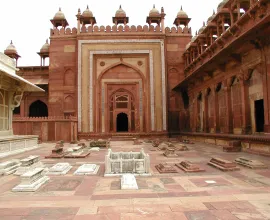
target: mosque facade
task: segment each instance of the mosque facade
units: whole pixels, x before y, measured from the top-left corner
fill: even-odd
[[[251,141],[263,143],[269,139],[265,134],[261,140],[256,139],[256,135],[270,133],[270,98],[269,80],[270,70],[269,41],[270,3],[266,0],[224,0],[219,5],[216,11],[193,37],[189,25],[190,17],[181,9],[176,16],[173,28],[165,27],[164,22],[166,15],[164,9],[159,10],[153,7],[146,19],[146,25],[129,25],[129,18],[120,6],[112,19],[114,26],[98,26],[94,14],[88,7],[82,13],[79,9],[76,18],[78,27],[70,28],[63,12],[59,9],[51,21],[53,27],[50,31],[50,43],[46,42],[40,51],[41,65],[37,67],[19,67],[17,74],[44,89],[46,93],[28,93],[24,95],[20,108],[15,111],[14,122],[19,129],[34,117],[38,120],[52,120],[45,125],[38,125],[39,132],[47,129],[47,137],[52,133],[73,133],[68,139],[109,136],[120,134],[133,135],[158,136],[182,135],[207,140],[212,143],[225,142],[233,138],[241,138],[249,135]],[[52,122],[60,119],[73,121],[66,131],[66,127],[60,124],[54,125],[53,130],[48,128]],[[6,54],[17,60],[19,56],[12,43],[7,49]],[[50,61],[49,67],[43,64],[46,58]],[[32,125],[30,133],[35,130]]]

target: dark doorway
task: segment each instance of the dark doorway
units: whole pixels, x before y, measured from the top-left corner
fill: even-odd
[[[48,117],[48,110],[47,105],[43,102],[39,100],[34,102],[30,105],[29,110],[29,117]]]
[[[262,98],[261,100],[259,100],[255,101],[255,114],[256,128],[256,132],[263,132],[264,130],[264,102]]]
[[[127,114],[123,113],[119,113],[117,116],[117,132],[128,132],[128,118]]]

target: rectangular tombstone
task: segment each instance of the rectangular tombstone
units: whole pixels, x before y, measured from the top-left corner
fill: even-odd
[[[91,152],[88,150],[80,150],[72,152],[71,152],[65,155],[64,158],[84,158],[90,155]]]
[[[135,176],[132,174],[123,174],[121,178],[121,189],[138,189],[138,187]]]
[[[64,175],[73,167],[68,163],[58,163],[56,164],[52,167],[49,169],[49,173],[47,174],[54,175]]]
[[[34,168],[36,169],[27,172],[21,176],[21,183],[12,189],[12,191],[28,192],[35,191],[42,185],[50,179],[49,177],[45,176],[44,175],[44,168]]]
[[[235,158],[235,162],[246,167],[253,169],[267,169],[267,166],[263,163],[257,160],[252,160],[248,158],[244,157],[240,157],[236,159]]]
[[[74,173],[74,175],[93,175],[97,174],[98,171],[100,166],[95,164],[84,164],[80,166]]]
[[[19,160],[14,159],[12,160],[1,163],[0,164],[0,175],[8,175],[13,173],[16,172],[16,171],[21,164]]]
[[[205,170],[201,168],[196,164],[193,163],[189,161],[183,161],[180,163],[175,164],[176,166],[186,172],[201,172],[205,171]]]
[[[21,165],[21,166],[26,167],[31,165],[39,161],[39,156],[37,155],[32,155],[28,157],[21,160],[20,159]]]
[[[230,161],[221,159],[222,158],[212,158],[208,164],[209,165],[213,166],[223,171],[230,171],[239,170],[240,168],[236,166],[236,164]]]
[[[155,166],[156,168],[159,172],[160,173],[178,173],[177,170],[172,166],[174,165],[170,165],[165,163],[163,164],[159,164]]]

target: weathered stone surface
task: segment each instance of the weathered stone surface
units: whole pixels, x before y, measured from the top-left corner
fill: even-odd
[[[268,167],[265,164],[257,160],[253,160],[245,157],[240,157],[236,159],[235,158],[235,162],[246,167],[248,167],[254,169],[265,169]]]
[[[21,176],[21,183],[12,189],[12,191],[17,191],[24,192],[35,191],[42,185],[50,179],[49,177],[45,176],[44,175],[44,168],[36,168],[32,170],[27,172]]]
[[[227,160],[224,160],[220,158],[212,158],[208,164],[217,168],[223,171],[230,171],[239,170],[240,168],[235,165],[236,164],[232,162]]]
[[[32,155],[28,157],[21,160],[20,159],[21,165],[14,174],[15,175],[21,175],[36,168],[41,168],[45,167],[43,163],[39,161],[39,156],[36,155],[32,156]]]
[[[158,150],[166,150],[169,145],[169,143],[162,142],[162,143],[158,145]]]
[[[178,155],[174,152],[176,151],[176,147],[174,145],[170,144],[166,149],[164,153],[163,154],[164,156],[172,158],[178,157]]]
[[[110,146],[110,140],[106,140],[100,139],[96,141],[93,141],[95,140],[90,141],[90,147],[93,147],[106,148]]]
[[[138,189],[138,187],[135,176],[132,174],[123,174],[121,178],[121,189]]]
[[[183,161],[180,163],[175,164],[177,167],[185,171],[186,172],[201,172],[205,171],[205,170],[199,167],[200,166],[189,161]]]
[[[73,167],[68,163],[58,163],[56,164],[48,170],[50,171],[47,173],[50,175],[64,175]]]
[[[106,156],[105,154],[105,176],[117,175],[125,173],[133,173],[141,175],[150,175],[150,159],[149,155],[145,153],[143,149],[142,148],[140,152],[112,152],[110,148]]]
[[[16,172],[16,171],[21,164],[19,160],[15,159],[1,163],[0,164],[0,175],[8,175],[13,173]]]
[[[74,175],[92,175],[97,174],[98,171],[100,166],[95,164],[84,164],[80,166],[74,173]]]
[[[176,146],[176,151],[188,151],[189,150],[187,146],[186,145],[178,144]]]
[[[60,158],[64,157],[67,153],[68,152],[64,152],[63,149],[60,144],[56,144],[55,148],[53,150],[52,148],[52,153],[49,155],[44,157],[47,158]]]
[[[241,143],[241,141],[235,140],[231,141],[229,141],[229,145],[228,146],[224,146],[223,149],[223,151],[228,152],[240,152],[242,148]]]
[[[156,168],[159,172],[160,173],[178,173],[176,169],[175,169],[173,165],[170,165],[166,163],[162,163],[160,164],[155,166]]]
[[[66,158],[84,158],[90,155],[91,152],[90,151],[86,149],[84,150],[80,149],[76,149],[75,151],[70,152],[63,157]]]

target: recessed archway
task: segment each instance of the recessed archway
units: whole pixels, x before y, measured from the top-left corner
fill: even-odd
[[[30,105],[29,110],[29,117],[48,117],[48,110],[47,105],[43,102],[39,100],[38,100],[34,102]]]
[[[117,132],[128,132],[128,115],[125,113],[119,113],[117,116]]]

